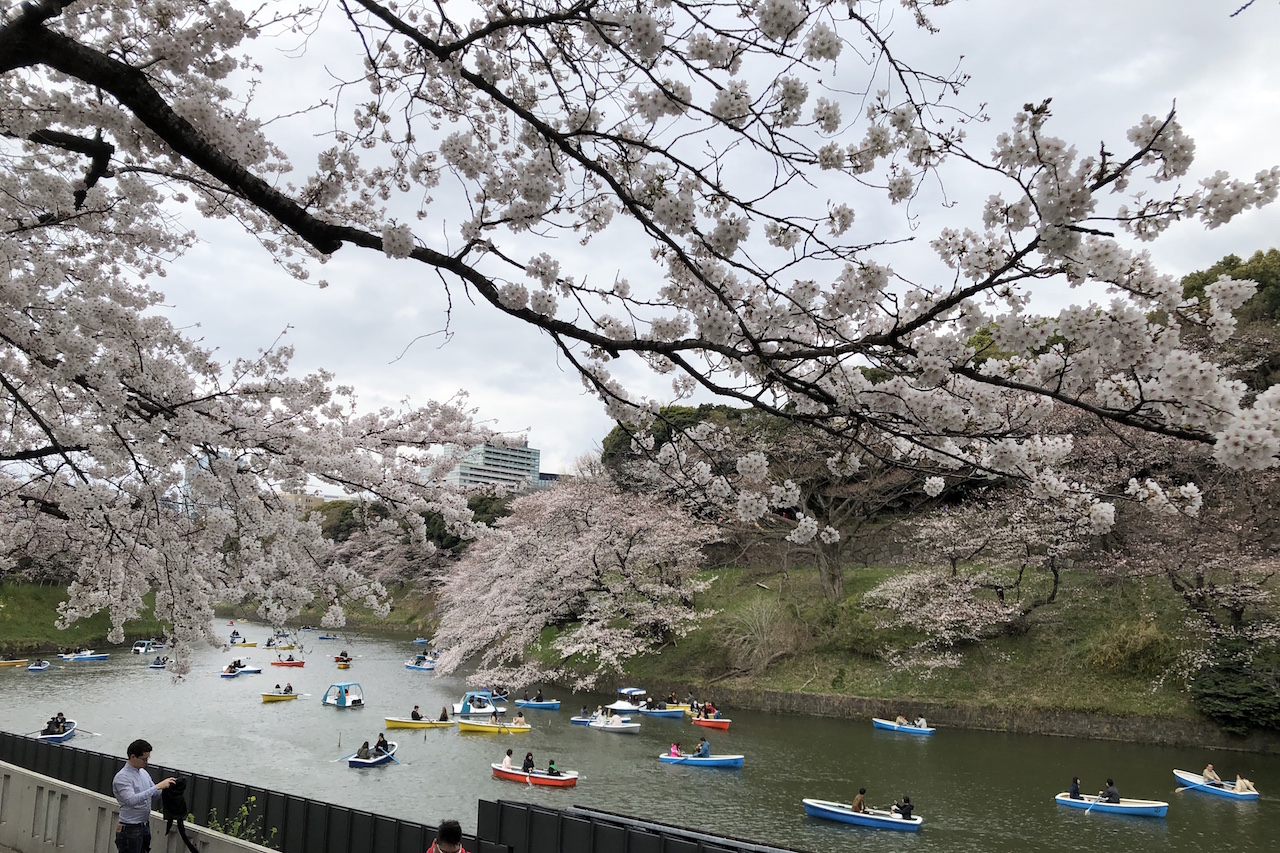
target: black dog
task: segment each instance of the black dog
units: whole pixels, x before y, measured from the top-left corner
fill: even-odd
[[[176,820],[179,835],[186,846],[192,853],[200,853],[185,832],[184,822],[189,812],[188,805],[185,799],[186,780],[178,777],[173,784],[161,791],[161,802],[162,814],[166,821],[165,835],[170,833],[172,825]]]

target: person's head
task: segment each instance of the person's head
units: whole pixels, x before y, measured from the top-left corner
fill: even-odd
[[[445,820],[440,823],[437,832],[437,837],[435,843],[435,847],[438,853],[457,853],[461,850],[462,830],[459,822],[455,820]]]
[[[866,792],[866,791],[865,787],[859,789],[859,794],[865,796]]]
[[[1080,783],[1080,780],[1078,776],[1073,776],[1072,778],[1072,782],[1077,785],[1081,784]]]
[[[906,804],[910,804],[911,801],[909,796],[904,795],[903,798],[903,803]]]
[[[532,754],[531,752],[527,752],[525,758],[528,759],[532,759]]]
[[[420,706],[416,705],[412,707],[414,711],[418,711]]]
[[[513,754],[513,750],[509,747],[506,752],[506,757],[511,757]]]
[[[152,747],[150,743],[143,739],[138,739],[129,744],[126,751],[128,763],[135,768],[141,768],[146,764],[152,751]]]
[[[362,745],[362,748],[367,748],[369,747],[369,743],[368,741],[364,741]]]
[[[1114,785],[1114,783],[1113,779],[1109,778],[1107,779],[1106,780],[1106,785],[1109,787]]]
[[[1211,771],[1214,769],[1212,764],[1210,763],[1206,765],[1206,769]]]

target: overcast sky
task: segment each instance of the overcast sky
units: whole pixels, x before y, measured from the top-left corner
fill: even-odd
[[[470,305],[461,288],[454,288],[450,338],[438,333],[447,325],[440,282],[422,265],[346,248],[316,274],[331,283],[326,290],[295,281],[273,266],[267,253],[230,223],[196,221],[187,219],[204,240],[155,285],[165,292],[169,316],[217,351],[226,360],[270,346],[286,327],[299,372],[325,368],[358,390],[364,408],[446,398],[464,388],[482,419],[504,432],[528,431],[530,444],[542,450],[543,471],[563,472],[578,455],[595,450],[612,425],[542,334],[485,306]],[[1192,181],[1221,169],[1243,179],[1280,162],[1280,55],[1275,39],[1280,29],[1280,2],[1261,0],[1237,18],[1228,17],[1243,0],[1058,0],[968,0],[934,13],[942,32],[932,36],[917,33],[900,11],[892,42],[923,66],[946,71],[958,61],[972,77],[967,99],[985,102],[992,121],[971,131],[970,151],[986,151],[1023,104],[1053,98],[1051,131],[1092,154],[1105,138],[1114,151],[1144,113],[1164,115],[1176,99],[1181,123],[1198,143]],[[1211,264],[1229,252],[1242,255],[1280,244],[1280,204],[1211,232],[1195,224],[1182,224],[1148,247],[1163,271],[1179,275]],[[912,209],[924,245],[943,225],[980,226],[982,191],[961,173],[948,177],[947,195],[960,204],[941,212],[926,194]],[[626,374],[630,388],[662,397],[667,381],[648,380],[637,371]],[[834,84],[857,87],[862,81],[863,66],[842,60]],[[591,262],[606,281],[621,273],[614,258],[597,248]],[[298,138],[298,164],[303,171],[310,167],[314,141]],[[909,233],[900,209],[886,226]],[[571,241],[564,251],[584,251]]]

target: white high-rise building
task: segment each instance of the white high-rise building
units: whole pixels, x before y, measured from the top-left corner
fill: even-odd
[[[471,486],[502,485],[513,491],[522,491],[540,488],[540,451],[525,445],[502,447],[486,444],[471,450],[445,477],[445,483],[456,486]]]

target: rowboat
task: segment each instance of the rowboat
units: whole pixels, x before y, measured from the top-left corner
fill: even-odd
[[[435,667],[435,661],[431,658],[425,655],[418,655],[405,663],[405,668],[410,670],[421,671],[433,671]]]
[[[230,638],[230,644],[245,647],[257,647],[258,643],[256,641],[250,642],[239,636],[234,636]]]
[[[666,706],[667,710],[678,710],[684,712],[691,712],[691,705],[687,703],[667,703]]]
[[[322,634],[317,637],[317,640],[330,641],[336,641],[341,638],[335,635]]]
[[[658,756],[661,762],[671,764],[683,764],[691,766],[706,767],[738,768],[743,766],[745,756],[741,755],[713,755],[702,757],[692,755],[672,756],[668,754]]]
[[[274,666],[289,667],[302,667],[305,665],[305,661],[293,660],[284,660],[282,661],[271,661],[270,665]]]
[[[39,660],[28,665],[26,669],[30,672],[40,672],[48,669],[50,665],[48,661],[43,660]]]
[[[900,725],[893,721],[877,718],[873,718],[873,724],[874,728],[918,735],[933,735],[937,729],[933,727],[919,727],[911,725]]]
[[[683,709],[675,709],[668,707],[664,709],[647,709],[643,708],[639,709],[638,713],[648,716],[666,718],[683,718],[684,714]]]
[[[494,723],[486,721],[459,719],[457,723],[459,732],[484,733],[524,733],[530,731],[531,727],[528,723],[520,724],[498,722]]]
[[[694,718],[692,722],[696,725],[705,727],[714,728],[722,730],[728,730],[731,720],[727,718],[712,718],[708,719]]]
[[[1172,772],[1180,782],[1191,789],[1231,799],[1242,800],[1259,800],[1259,794],[1255,791],[1235,792],[1234,783],[1225,781],[1206,781],[1202,775],[1176,769]]]
[[[239,674],[239,670],[231,667],[227,667],[222,670],[219,677],[226,678],[236,678]]]
[[[597,730],[623,734],[637,734],[641,727],[640,723],[628,722],[612,722],[612,720],[619,719],[615,716],[608,721],[601,719],[594,720],[588,723],[589,727]]]
[[[60,654],[59,657],[66,661],[103,661],[109,659],[109,653],[97,653],[92,651],[78,653]]]
[[[574,725],[588,725],[599,718],[594,714],[586,716],[577,715],[570,718],[570,723]],[[627,723],[631,721],[631,717],[623,715],[620,718],[622,722]]]
[[[269,649],[283,651],[288,651],[293,650],[297,647],[291,642],[282,644],[269,640],[265,642],[263,647]]]
[[[413,645],[428,645],[431,643],[427,638],[419,637],[413,640]]]
[[[903,831],[919,831],[923,821],[921,817],[915,815],[907,819],[892,811],[868,808],[865,812],[855,812],[850,804],[807,798],[802,800],[806,815],[856,825]]]
[[[237,668],[241,674],[261,674],[262,670],[259,666],[249,664],[245,664]]]
[[[68,719],[65,722],[65,731],[59,734],[42,734],[37,736],[38,740],[50,742],[65,742],[74,736],[77,725],[74,720]]]
[[[358,758],[354,756],[348,759],[348,766],[354,768],[374,767],[393,762],[393,757],[398,747],[397,742],[388,742],[388,750],[384,753],[372,753],[370,758],[366,759]]]
[[[495,763],[491,765],[493,777],[501,779],[538,786],[563,787],[575,787],[579,776],[577,771],[560,771],[559,775],[550,775],[545,771],[535,769],[529,772],[514,769],[508,770],[503,768],[501,764]]]
[[[418,720],[402,717],[384,717],[385,727],[389,729],[394,728],[417,729],[442,728],[453,727],[456,723],[452,721],[428,720],[426,719]]]
[[[552,710],[559,710],[560,706],[560,700],[542,700],[544,701],[519,699],[513,703],[517,706],[535,709]]]
[[[167,668],[167,663],[163,662],[157,663],[153,661],[153,662],[148,665],[149,668],[155,670],[163,670]]]
[[[322,704],[344,709],[364,707],[362,689],[359,683],[351,682],[331,684],[322,698]]]
[[[28,659],[16,659],[14,660],[6,660],[0,661],[0,667],[16,667],[28,665]]]
[[[348,661],[343,662],[338,662],[335,666],[339,669],[350,669],[352,664]]]
[[[267,693],[265,692],[261,694],[263,703],[280,702],[288,701],[296,699],[301,695],[297,693]]]
[[[1138,816],[1165,817],[1168,809],[1168,802],[1140,799],[1121,798],[1119,803],[1100,802],[1097,795],[1083,795],[1078,799],[1071,798],[1067,792],[1056,794],[1055,800],[1058,805],[1097,812]]]
[[[608,710],[620,712],[635,712],[640,710],[639,702],[646,693],[645,689],[635,688],[621,688],[616,692],[625,698],[616,701],[608,705],[604,706]]]
[[[470,691],[465,694],[461,702],[454,704],[452,709],[454,716],[488,716],[495,711],[500,714],[505,713],[506,707],[495,707],[492,694],[488,690]]]

